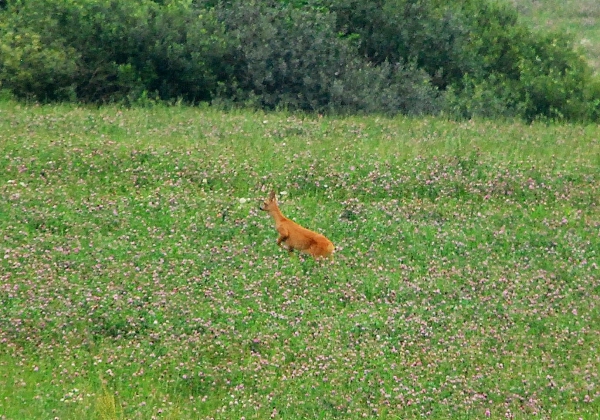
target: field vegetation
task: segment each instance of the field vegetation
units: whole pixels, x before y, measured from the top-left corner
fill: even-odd
[[[597,419],[600,408],[600,87],[598,76],[598,7],[593,1],[375,0],[212,1],[208,0],[0,0],[0,420],[43,419],[121,419],[492,418]],[[278,249],[272,218],[257,208],[274,188],[283,213],[301,225],[326,235],[337,246],[333,259],[320,261]]]
[[[4,100],[0,112],[0,419],[55,418],[59,419],[348,418],[511,418],[594,419],[600,411],[600,271],[600,144],[597,126],[507,123],[484,121],[450,122],[439,118],[327,117],[157,105],[146,108],[23,105]],[[277,235],[268,216],[256,208],[272,187],[278,191],[282,211],[294,220],[329,237],[337,247],[333,261],[316,262],[308,257],[289,256],[275,245]]]

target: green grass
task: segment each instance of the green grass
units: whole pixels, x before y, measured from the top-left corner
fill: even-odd
[[[545,31],[549,29],[563,31],[573,36],[576,41],[585,53],[588,60],[596,72],[600,71],[600,3],[596,0],[509,0],[509,3],[515,5],[524,21],[541,30]]]
[[[486,418],[596,418],[600,408],[600,334],[600,236],[600,132],[596,126],[506,124],[480,121],[459,123],[438,119],[324,118],[181,107],[137,109],[30,106],[0,103],[0,419],[276,418]],[[256,207],[272,188],[288,193],[280,197],[282,211],[295,221],[327,235],[337,246],[335,260],[320,263],[279,250],[272,221]]]

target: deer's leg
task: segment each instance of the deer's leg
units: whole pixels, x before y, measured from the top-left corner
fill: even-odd
[[[289,253],[292,254],[294,250],[294,248],[285,243],[288,238],[288,236],[284,236],[282,235],[278,238],[277,242],[278,246],[279,246],[287,250],[288,250]]]
[[[277,240],[277,245],[281,247],[282,247],[282,243],[286,241],[288,238],[288,236],[286,235],[280,235]]]

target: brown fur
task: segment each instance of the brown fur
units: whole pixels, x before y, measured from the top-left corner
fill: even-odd
[[[290,252],[297,250],[309,254],[315,258],[328,257],[334,252],[334,246],[332,242],[324,236],[303,227],[283,216],[278,206],[275,196],[275,192],[273,190],[269,196],[260,207],[261,210],[266,211],[272,216],[275,222],[275,227],[279,234],[277,243],[281,248],[284,243]]]

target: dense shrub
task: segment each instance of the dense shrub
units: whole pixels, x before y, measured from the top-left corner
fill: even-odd
[[[146,61],[140,61],[137,66],[149,74],[144,79],[144,84],[149,91],[156,92],[160,98],[167,99],[180,98],[190,102],[209,101],[223,75],[225,65],[224,56],[229,47],[221,24],[217,22],[214,12],[210,10],[196,10],[184,2],[172,3],[155,15],[148,45]]]
[[[373,63],[404,61],[411,61],[428,73],[434,85],[446,93],[446,113],[460,117],[487,116],[521,117],[530,120],[537,118],[559,118],[581,120],[592,118],[597,112],[598,92],[588,66],[573,48],[572,42],[560,34],[536,34],[519,22],[516,10],[504,3],[485,0],[455,0],[450,2],[431,0],[376,0],[368,2],[357,0],[321,0],[318,4],[326,7],[337,15],[337,30],[346,36],[358,39],[360,52]]]
[[[426,73],[413,66],[404,66],[399,63],[392,65],[384,62],[379,65],[372,65],[359,57],[352,43],[336,36],[334,15],[321,13],[317,10],[305,8],[282,7],[277,3],[270,4],[266,2],[250,3],[239,2],[219,8],[219,16],[225,24],[228,36],[235,41],[236,45],[229,60],[233,64],[229,69],[228,80],[232,81],[220,93],[221,99],[240,102],[270,109],[279,108],[298,109],[311,111],[415,113],[434,112],[436,108],[436,91],[430,86]]]
[[[326,112],[432,114],[443,112],[454,117],[469,118],[476,116],[533,119],[597,120],[600,112],[600,83],[568,38],[557,34],[535,33],[519,22],[516,11],[506,3],[487,0],[269,0],[263,1],[215,0],[0,0],[0,88],[17,97],[44,101],[73,100],[98,103],[118,101],[129,103],[148,97],[170,101],[180,99],[190,103],[209,101],[266,108]]]
[[[35,97],[39,100],[76,99],[81,101],[102,102],[137,99],[145,92],[163,99],[183,98],[192,102],[210,99],[210,92],[216,88],[217,78],[213,72],[221,60],[219,55],[225,43],[218,24],[209,11],[203,14],[195,13],[187,1],[172,1],[163,7],[150,0],[123,1],[103,0],[38,0],[13,2],[3,15],[6,19],[0,29],[0,79],[2,86],[11,90],[19,97]]]
[[[355,37],[359,40],[359,52],[373,63],[378,64],[385,61],[394,63],[411,61],[428,73],[436,86],[443,89],[451,82],[460,78],[473,60],[466,60],[464,50],[468,33],[468,28],[459,15],[445,8],[437,7],[433,1],[407,0],[375,0],[367,2],[359,0],[331,0],[323,3],[337,16],[337,30],[346,36]]]
[[[3,24],[0,69],[0,76],[3,84],[19,96],[34,97],[40,100],[65,99],[65,92],[79,99],[100,101],[112,98],[115,93],[135,89],[137,80],[134,70],[127,61],[135,46],[134,40],[141,37],[133,37],[130,28],[139,29],[139,24],[143,23],[144,16],[139,16],[138,22],[132,21],[125,4],[120,7],[107,1],[79,2],[64,0],[40,0],[11,3],[5,14],[10,18]],[[11,67],[11,57],[18,57],[20,62]],[[29,40],[36,41],[29,47]],[[20,42],[25,36],[28,41]]]
[[[458,91],[462,91],[462,101],[471,101],[473,108],[487,106],[471,93],[472,87],[477,85],[479,90],[484,89],[496,96],[499,100],[505,99],[505,107],[510,113],[530,121],[539,118],[578,120],[588,120],[594,113],[594,101],[590,101],[589,93],[600,99],[591,87],[595,84],[590,68],[583,58],[573,47],[572,40],[562,34],[533,32],[518,22],[518,17],[515,10],[505,5],[478,0],[464,1],[463,15],[470,19],[472,38],[467,46],[469,56],[477,58],[479,65],[464,74],[461,80],[453,83],[453,87]],[[482,115],[479,111],[464,116]]]
[[[13,9],[11,19],[0,19],[0,87],[11,91],[20,97],[39,98],[51,100],[65,100],[74,99],[76,86],[74,76],[77,72],[77,51],[65,44],[62,39],[49,39],[43,36],[43,30],[33,30],[28,25],[29,19]],[[41,29],[52,25],[51,18],[43,15],[43,10],[39,9],[41,13],[35,15],[31,14],[31,17]],[[2,17],[8,16],[3,13]]]

